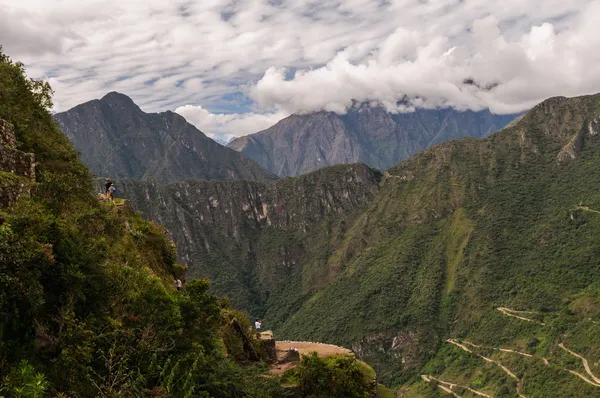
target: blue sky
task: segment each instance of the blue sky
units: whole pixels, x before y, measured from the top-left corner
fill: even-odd
[[[377,101],[393,112],[409,112],[418,107],[451,107],[476,110],[488,108],[497,113],[510,113],[523,110],[550,96],[600,92],[600,37],[597,33],[597,22],[600,18],[600,0],[505,0],[499,3],[486,0],[276,0],[127,0],[0,0],[0,39],[6,53],[25,63],[31,76],[49,80],[55,90],[55,111],[62,111],[115,90],[131,96],[145,111],[176,110],[209,135],[229,138],[263,130],[291,113],[325,110],[343,113],[352,100]],[[397,99],[410,99],[398,107]],[[478,84],[465,84],[466,78]]]

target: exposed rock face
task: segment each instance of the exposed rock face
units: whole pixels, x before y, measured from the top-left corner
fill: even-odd
[[[344,116],[331,112],[319,112],[306,115],[293,115],[281,121],[272,127],[261,132],[234,140],[227,146],[241,152],[272,172],[281,176],[296,176],[328,165],[362,162],[372,167],[384,170],[420,151],[432,145],[458,138],[467,137],[481,138],[505,126],[518,115],[494,115],[487,111],[474,112],[470,111],[460,112],[452,109],[422,110],[405,114],[390,114],[384,108],[356,104]]]
[[[349,220],[367,207],[378,191],[379,174],[364,165],[356,164],[328,168],[296,178],[288,178],[267,184],[248,181],[236,181],[226,182],[190,180],[162,186],[156,183],[122,180],[115,182],[119,196],[127,198],[146,216],[169,229],[178,248],[181,261],[189,265],[189,277],[209,277],[216,292],[228,294],[236,306],[252,310],[258,316],[266,298],[265,293],[273,288],[300,264],[312,249],[310,242],[317,239],[323,231],[311,234],[329,219],[337,223]],[[307,290],[316,287],[318,283],[310,283],[307,273]],[[321,284],[325,275],[314,275]],[[327,264],[323,262],[320,266],[327,272]]]
[[[17,150],[16,140],[13,127],[10,123],[0,119],[0,182],[3,187],[0,191],[0,207],[8,206],[23,196],[29,195],[31,184],[35,179],[35,170],[34,155]]]
[[[277,177],[243,155],[218,144],[186,121],[182,116],[169,111],[156,114],[143,112],[128,96],[114,92],[108,94],[99,100],[94,100],[80,105],[66,112],[55,115],[64,132],[72,141],[75,148],[81,152],[82,159],[94,174],[118,178],[155,179],[162,183],[193,178],[211,180],[225,180],[242,179],[262,181],[275,180]]]

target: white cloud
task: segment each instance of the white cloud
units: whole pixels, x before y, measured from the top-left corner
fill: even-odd
[[[488,108],[497,113],[510,113],[525,110],[548,97],[556,95],[579,95],[600,91],[600,71],[596,68],[600,61],[600,53],[591,49],[600,44],[594,23],[600,19],[600,2],[593,2],[582,10],[571,26],[557,32],[553,24],[546,22],[511,40],[500,30],[498,17],[490,16],[474,21],[462,43],[458,44],[444,36],[426,36],[417,31],[398,29],[384,41],[366,59],[351,63],[346,50],[340,52],[322,68],[297,71],[292,79],[286,79],[286,68],[269,68],[261,79],[250,90],[250,96],[263,106],[276,106],[289,111],[312,111],[321,109],[342,112],[350,103],[351,97],[360,101],[377,100],[383,102],[392,111],[404,111],[413,109],[410,105],[424,107],[452,106],[461,109],[479,109]],[[478,84],[465,84],[466,78]],[[397,101],[405,99],[399,107]]]
[[[234,114],[216,114],[212,113],[200,106],[185,105],[178,108],[174,111],[186,118],[187,121],[193,124],[199,129],[212,138],[219,138],[227,140],[257,132],[266,129],[270,127],[289,114],[280,112],[260,114],[256,113]]]
[[[228,121],[223,115],[201,118],[208,128],[236,136],[256,125],[259,130],[268,110],[281,108],[281,113],[325,109],[343,112],[352,98],[381,100],[390,107],[406,95],[412,100],[402,110],[410,110],[410,106],[434,106],[445,105],[476,109],[488,106],[499,113],[521,110],[551,95],[576,95],[600,91],[600,38],[596,28],[600,15],[600,0],[506,0],[498,3],[487,0],[320,0],[172,0],[0,0],[0,41],[8,54],[25,63],[31,76],[49,79],[56,91],[55,102],[59,111],[117,90],[131,96],[146,112],[178,108],[187,104],[200,104],[209,109],[232,109],[231,96],[243,91],[263,106],[248,114],[245,105]],[[293,79],[287,81],[285,70],[297,70]],[[461,83],[469,77],[480,87]],[[497,83],[491,91],[480,89]]]

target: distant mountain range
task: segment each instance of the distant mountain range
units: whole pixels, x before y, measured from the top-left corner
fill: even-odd
[[[458,138],[469,137],[482,138],[504,127],[519,115],[495,115],[486,110],[477,112],[448,109],[425,110],[421,109],[411,113],[391,114],[382,107],[356,103],[344,116],[331,112],[319,112],[301,115],[295,114],[288,117],[266,130],[231,141],[227,146],[240,152],[279,176],[293,176],[309,172],[330,165],[362,162],[372,167],[385,170],[416,153],[436,144]]]
[[[81,158],[96,175],[120,178],[125,177],[142,180],[153,179],[161,183],[188,179],[225,180],[243,179],[247,180],[268,181],[276,179],[277,177],[240,153],[220,145],[205,135],[179,115],[170,111],[159,113],[144,113],[127,95],[111,92],[101,99],[87,102],[55,116],[65,133],[72,141],[75,148],[81,152]]]

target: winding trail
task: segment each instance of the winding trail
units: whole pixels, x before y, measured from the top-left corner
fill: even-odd
[[[446,392],[458,398],[463,398],[451,390],[451,386],[450,388],[442,384],[438,384],[438,387],[445,391]],[[421,377],[424,381],[429,382],[430,382],[432,379],[440,381],[438,379],[430,378],[429,376],[425,375],[421,375]]]
[[[545,326],[545,323],[532,319],[517,315],[515,314],[535,314],[535,312],[522,311],[518,311],[503,307],[498,307],[497,310],[507,316],[517,318],[521,320]]]
[[[462,388],[467,390],[477,395],[489,398],[493,398],[492,396],[466,386],[464,386],[449,382],[445,381],[430,375],[421,375],[422,379],[428,382],[431,380],[435,380],[439,383],[438,385],[442,389],[442,385],[448,387],[443,390],[450,393],[458,397],[458,395],[451,390],[456,387]]]
[[[510,377],[517,381],[517,391],[518,395],[522,398],[527,398],[521,394],[521,390],[522,384],[520,379],[512,372],[509,369],[499,362],[475,352],[468,348],[464,345],[453,339],[447,339],[446,341],[452,344],[457,346],[465,351],[473,354],[480,357],[486,361],[494,364],[498,366]]]
[[[577,209],[581,210],[595,213],[600,214],[600,211],[592,209],[586,206],[576,206],[576,210]]]
[[[463,343],[473,347],[479,348],[490,349],[507,353],[512,353],[520,355],[525,357],[532,358],[536,358],[541,359],[544,363],[545,365],[549,365],[549,361],[544,357],[537,356],[535,355],[529,354],[514,350],[503,348],[499,348],[490,346],[486,346],[478,345],[468,341],[464,340],[463,339]]]
[[[566,347],[565,347],[563,343],[560,343],[559,346],[561,348],[570,354],[580,359],[582,362],[586,371],[590,377],[596,382],[591,384],[597,384],[595,385],[600,386],[600,378],[596,377],[592,372],[588,362],[584,357],[574,352]]]

